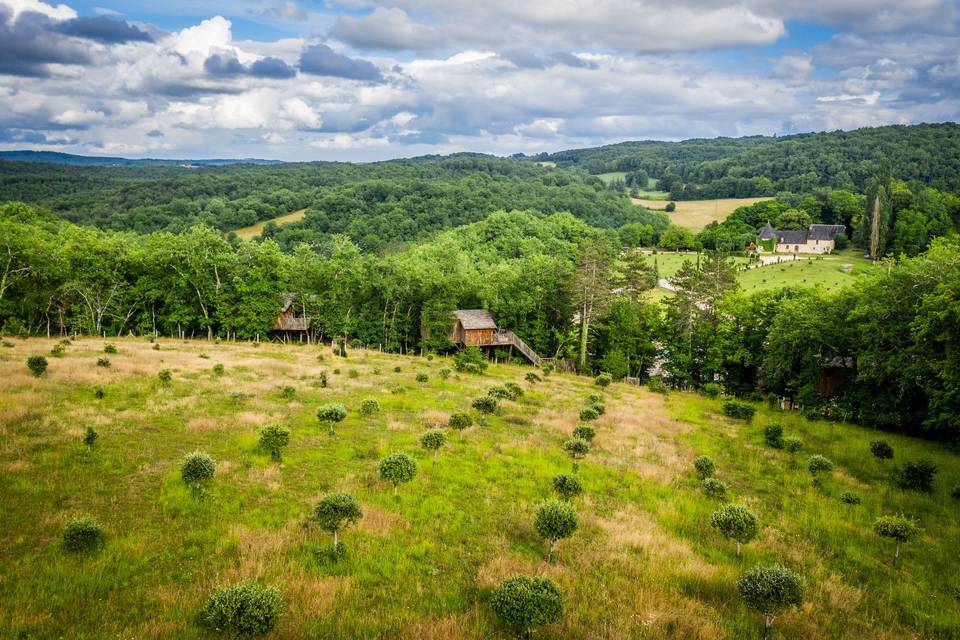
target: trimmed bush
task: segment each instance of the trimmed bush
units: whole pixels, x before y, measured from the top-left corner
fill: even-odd
[[[281,399],[289,400],[294,398],[296,394],[296,389],[292,386],[288,385],[281,388],[279,395]]]
[[[792,455],[801,450],[803,446],[803,442],[799,437],[788,436],[782,439],[783,449]]]
[[[48,365],[48,362],[46,358],[40,355],[29,356],[26,362],[28,368],[34,377],[39,377],[43,375],[47,369]]]
[[[747,421],[751,421],[755,413],[755,407],[748,403],[736,400],[728,400],[722,403],[722,412],[727,416],[731,418]]]
[[[428,382],[429,378],[427,374],[422,372],[416,374],[415,378],[417,382],[423,384]]]
[[[402,370],[400,366],[395,366],[394,368],[394,372],[396,373],[400,373]]]
[[[494,397],[488,395],[476,398],[472,401],[471,406],[476,410],[482,414],[490,414],[495,413],[499,407],[499,401]]]
[[[359,371],[355,369],[349,369],[347,373],[349,379],[358,379],[359,377]]]
[[[600,417],[600,412],[595,405],[590,405],[581,409],[579,415],[580,420],[585,422],[595,420]]]
[[[594,393],[590,393],[587,398],[587,405],[594,404],[598,404],[602,403],[602,399],[601,395]]]
[[[583,458],[589,452],[590,444],[584,439],[574,437],[564,442],[562,446],[563,451],[573,459],[573,472],[576,473],[579,467],[578,460]]]
[[[875,457],[881,460],[886,460],[894,458],[894,451],[891,445],[887,442],[883,440],[870,441],[870,451]]]
[[[892,516],[882,516],[876,519],[873,526],[875,533],[880,536],[892,539],[896,541],[896,549],[894,557],[894,564],[896,567],[899,563],[900,549],[900,544],[908,542],[920,534],[921,530],[916,521],[901,515],[896,515]]]
[[[53,345],[50,354],[53,357],[63,357],[65,353],[65,347],[62,343],[58,343]]]
[[[605,404],[599,401],[594,401],[588,406],[598,413],[598,415],[601,416],[605,414]]]
[[[562,617],[563,605],[562,591],[548,578],[542,577],[514,576],[504,580],[492,591],[490,602],[491,608],[500,621],[518,636],[529,637],[533,628],[559,621]]]
[[[834,466],[832,461],[821,455],[816,454],[808,458],[807,465],[808,471],[811,473],[814,485],[819,486],[822,482],[821,478],[823,474],[829,474],[832,470]]]
[[[487,393],[490,397],[498,399],[505,399],[510,398],[510,393],[505,386],[497,385],[489,388]]]
[[[581,483],[577,476],[566,474],[558,474],[552,478],[552,485],[554,489],[563,499],[568,501],[572,498],[578,496],[584,491]]]
[[[445,380],[449,378],[452,372],[451,369],[447,368],[441,368],[438,372],[439,377],[443,380]]]
[[[455,430],[460,431],[472,426],[472,417],[467,413],[460,412],[451,414],[448,420],[448,427]]]
[[[555,371],[555,366],[551,363],[547,363],[540,368],[543,374],[543,377],[548,377],[551,373]]]
[[[99,400],[104,398],[105,396],[105,392],[103,388],[99,386],[95,388],[94,394],[95,398]]]
[[[525,394],[521,386],[516,383],[512,382],[508,382],[504,384],[504,387],[507,391],[511,400],[517,400]]]
[[[531,371],[525,374],[525,380],[532,384],[542,381],[542,378],[536,373]]]
[[[360,413],[365,416],[369,416],[381,412],[381,406],[378,400],[370,398],[361,401],[359,408]]]
[[[105,540],[105,535],[101,526],[96,519],[88,515],[73,516],[68,520],[64,528],[62,539],[64,548],[68,551],[74,553],[82,553],[94,550],[102,545]]]
[[[318,381],[320,388],[327,388],[328,384],[328,375],[326,371],[323,371],[319,373]]]
[[[443,447],[447,440],[447,434],[441,429],[432,429],[421,434],[420,439],[421,446],[425,449],[433,452],[433,464],[436,464],[439,449]]]
[[[932,491],[933,481],[938,469],[930,460],[920,460],[915,462],[907,461],[899,470],[897,474],[897,485],[902,489],[928,493]]]
[[[102,357],[97,359],[96,366],[104,368],[108,368],[111,366],[111,362],[108,358]]]
[[[218,631],[225,631],[237,636],[249,637],[263,635],[274,629],[284,607],[282,595],[277,588],[263,586],[253,583],[244,583],[221,588],[213,593],[199,615],[199,619],[203,626]]]
[[[613,378],[611,374],[605,372],[600,374],[594,378],[594,383],[602,388],[606,388],[608,386],[613,382]]]
[[[334,436],[334,424],[341,422],[347,417],[347,409],[341,403],[327,403],[319,406],[316,414],[319,421],[328,426],[328,432],[330,436]]]
[[[703,479],[701,486],[704,493],[708,498],[725,501],[727,497],[728,488],[726,484],[718,479],[711,477]]]
[[[104,347],[103,352],[109,354],[117,354],[118,352],[117,348],[114,344],[107,343]]]
[[[404,453],[399,452],[388,455],[381,460],[378,466],[378,472],[381,479],[388,481],[393,484],[395,496],[399,485],[411,481],[414,477],[416,473],[416,463],[411,457]]]
[[[260,447],[271,454],[272,461],[280,461],[282,449],[288,445],[290,437],[290,430],[282,425],[274,424],[264,425],[260,432],[259,443]]]
[[[488,363],[481,350],[477,347],[473,346],[459,352],[453,356],[454,363],[454,367],[458,372],[477,373],[481,373],[487,369]]]
[[[158,372],[158,379],[162,385],[169,385],[172,380],[172,372],[168,369],[163,369]]]
[[[182,460],[180,469],[182,481],[191,486],[195,494],[200,494],[204,486],[212,480],[214,476],[216,468],[215,460],[208,454],[200,451],[195,451],[187,454]]]
[[[218,363],[213,366],[212,369],[213,374],[217,376],[221,376],[225,373],[225,368],[223,364]]]
[[[591,444],[596,434],[594,428],[587,425],[579,425],[573,429],[572,436],[575,438],[579,438],[585,440]]]
[[[343,492],[329,493],[321,498],[315,506],[313,514],[314,519],[324,531],[331,533],[333,537],[333,548],[336,552],[338,545],[338,531],[358,521],[362,516],[362,510],[358,502],[352,495]]]
[[[711,382],[704,384],[701,388],[701,393],[706,396],[710,398],[718,398],[722,392],[722,388],[720,384]]]
[[[735,504],[730,504],[722,507],[711,515],[710,525],[716,529],[728,540],[734,540],[737,545],[737,554],[739,557],[741,544],[749,543],[756,537],[759,531],[759,524],[755,515],[743,505]]]
[[[737,587],[747,607],[765,617],[765,636],[770,637],[774,616],[792,606],[800,607],[803,601],[805,586],[803,578],[797,574],[779,565],[775,564],[767,567],[758,566],[742,575],[737,582]]]
[[[764,438],[767,445],[773,448],[780,449],[784,448],[783,437],[783,426],[778,423],[773,423],[766,426],[764,430]]]
[[[558,540],[569,537],[574,533],[578,526],[578,517],[575,508],[568,502],[552,498],[542,503],[538,508],[534,522],[535,528],[539,535],[549,542],[547,561],[552,563],[554,546]]]
[[[86,429],[85,434],[83,439],[84,443],[89,449],[93,449],[97,440],[99,437],[98,433],[93,427],[89,426]]]
[[[698,475],[702,480],[713,476],[716,469],[716,464],[714,460],[708,456],[704,455],[696,457],[693,461],[693,465]]]
[[[669,386],[661,376],[652,376],[647,382],[647,387],[649,391],[661,394],[667,394],[669,391]]]
[[[840,500],[847,504],[853,505],[857,505],[861,504],[861,499],[858,495],[850,491],[846,491],[840,494]]]

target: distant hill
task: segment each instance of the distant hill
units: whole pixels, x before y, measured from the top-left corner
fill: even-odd
[[[241,159],[132,159],[117,157],[88,156],[48,151],[14,150],[10,151],[0,151],[0,160],[56,164],[88,166],[105,166],[126,167],[149,166],[217,166],[239,164],[274,165],[284,163],[278,160],[256,159],[249,158]]]
[[[738,138],[693,139],[680,142],[639,141],[539,155],[527,158],[541,162],[553,162],[559,167],[576,167],[593,174],[626,172],[637,177],[657,180],[660,190],[671,192],[674,199],[704,199],[738,197],[769,196],[782,192],[806,193],[819,187],[862,190],[866,182],[878,169],[881,159],[889,160],[894,178],[907,181],[915,180],[942,190],[960,191],[960,125],[953,123],[901,125],[775,137],[757,136]]]

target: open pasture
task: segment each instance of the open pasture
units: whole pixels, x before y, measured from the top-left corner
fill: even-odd
[[[672,223],[697,233],[713,221],[723,221],[738,207],[750,205],[770,198],[755,197],[751,198],[732,198],[709,200],[685,200],[675,201],[676,210],[667,214]],[[630,198],[633,204],[656,210],[663,210],[667,203],[668,194],[663,194],[667,196],[649,199],[641,198]]]
[[[32,338],[0,348],[0,636],[16,638],[224,638],[195,624],[196,613],[217,586],[250,580],[279,587],[287,605],[273,638],[509,638],[489,609],[490,588],[511,574],[547,575],[563,589],[563,620],[538,630],[539,638],[761,638],[763,619],[745,608],[734,585],[740,573],[758,564],[783,563],[806,579],[804,605],[776,618],[775,637],[808,640],[960,637],[960,595],[958,503],[948,493],[960,480],[959,459],[935,443],[804,418],[759,405],[753,422],[734,421],[720,414],[721,400],[676,391],[664,396],[616,382],[603,391],[589,378],[554,374],[535,384],[524,380],[531,368],[491,364],[487,375],[440,375],[450,358],[399,357],[351,348],[346,359],[333,356],[329,347],[159,341],[159,351],[144,339],[111,339],[118,352],[104,355],[104,341],[86,337],[66,346],[62,357],[50,356],[55,340]],[[551,478],[572,468],[560,445],[577,425],[579,411],[592,393],[602,394],[607,411],[593,423],[597,438],[579,468],[585,494],[573,500],[581,520],[575,534],[557,544],[555,565],[545,562],[546,546],[532,525],[536,506],[551,495]],[[690,462],[701,453],[712,457],[733,498],[757,514],[761,532],[739,555],[708,523],[719,503],[703,494]],[[503,400],[500,413],[449,438],[434,465],[417,440],[424,428],[444,427],[451,412],[469,411],[472,399],[505,382],[518,382],[526,392],[516,400]],[[358,523],[339,534],[347,555],[334,562],[327,553],[331,539],[310,518],[318,497],[334,490],[353,493],[364,511]],[[60,541],[65,521],[80,513],[94,515],[107,531],[104,548],[82,556],[66,552]],[[893,543],[872,533],[874,518],[900,512],[917,519],[924,533],[903,547],[901,567],[892,566]],[[180,479],[180,459],[198,448],[217,460],[216,475],[203,498],[196,498]],[[924,457],[939,467],[932,494],[903,491],[890,481],[895,465]],[[396,450],[416,457],[417,474],[397,492],[376,476],[377,461]],[[258,448],[258,430],[271,422],[283,424],[293,433],[280,463]],[[775,419],[804,446],[794,455],[764,445],[763,428]],[[330,437],[315,416],[320,403],[341,402],[349,412]],[[805,458],[817,452],[837,465],[818,490],[812,485]],[[892,462],[874,459],[867,443],[885,438],[896,452]],[[24,363],[33,354],[46,354],[50,368],[37,379]],[[363,399],[377,399],[382,410],[364,417],[357,409]],[[89,451],[82,441],[88,425],[101,436]],[[859,495],[860,505],[841,502],[844,491]],[[164,368],[172,373],[168,384],[157,376]]]

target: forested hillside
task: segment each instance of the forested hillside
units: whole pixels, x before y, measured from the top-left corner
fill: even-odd
[[[695,139],[678,142],[642,141],[539,155],[536,160],[553,162],[562,167],[579,167],[592,174],[617,171],[628,172],[627,185],[636,184],[645,189],[648,178],[657,180],[659,188],[677,199],[771,196],[779,192],[806,193],[818,187],[826,187],[862,191],[870,177],[878,171],[882,157],[889,161],[894,175],[905,181],[915,180],[938,189],[960,190],[960,124],[945,123],[904,126],[895,126],[771,137]]]

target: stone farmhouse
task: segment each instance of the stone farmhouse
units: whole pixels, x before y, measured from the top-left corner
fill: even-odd
[[[811,224],[807,230],[774,230],[769,221],[758,237],[758,244],[763,250],[778,253],[811,254],[826,254],[832,252],[836,245],[836,238],[839,233],[845,232],[845,227],[841,225]]]

